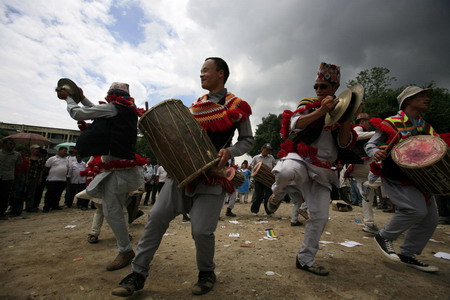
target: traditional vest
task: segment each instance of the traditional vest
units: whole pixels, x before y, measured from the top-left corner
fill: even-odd
[[[209,100],[207,94],[197,99],[190,108],[191,113],[205,130],[218,151],[223,148],[229,147],[238,123],[245,121],[252,112],[248,103],[232,94],[229,93],[217,103]]]
[[[437,135],[433,128],[423,119],[419,118],[416,127],[402,110],[400,110],[397,115],[389,117],[381,121],[379,118],[372,118],[370,123],[388,135],[387,141],[378,145],[379,149],[386,149],[393,139],[398,139],[398,141],[394,141],[395,144],[403,141],[411,136],[420,135]],[[381,170],[372,169],[373,173],[379,173],[384,177],[403,182],[406,184],[411,184],[410,180],[407,176],[395,163],[389,155],[385,160],[382,161],[382,166]]]
[[[134,110],[128,107],[122,106],[117,104],[113,104],[117,108],[118,112],[116,116],[109,118],[101,118],[95,119],[93,123],[86,128],[81,134],[77,141],[76,147],[81,157],[101,155],[110,155],[118,157],[122,159],[134,160],[137,135],[137,116]]]
[[[329,164],[324,164],[318,160],[316,156],[318,151],[317,147],[310,146],[320,135],[325,125],[325,115],[310,124],[303,130],[297,133],[294,137],[290,136],[290,123],[292,116],[298,113],[301,114],[307,111],[313,112],[321,107],[321,102],[316,98],[304,98],[299,103],[296,111],[285,110],[282,115],[282,123],[280,132],[282,136],[286,141],[280,145],[281,151],[276,155],[281,158],[286,156],[289,152],[296,152],[302,157],[307,157],[311,159],[313,164],[322,167],[328,168]],[[363,163],[359,157],[348,149],[343,149],[337,146],[338,152],[338,160],[344,163]],[[333,139],[337,142],[337,138],[339,123],[327,128],[332,131]],[[356,141],[357,136],[355,131],[352,129],[352,141]],[[349,147],[349,148],[353,147],[353,142]]]
[[[217,103],[209,100],[207,94],[197,99],[190,108],[192,114],[202,127],[206,131],[217,151],[230,146],[232,138],[239,122],[244,122],[250,116],[252,112],[248,103],[232,94],[229,93]],[[234,188],[230,181],[223,177],[207,176],[203,176],[198,178],[196,182],[190,184],[187,188],[191,191],[197,182],[202,181],[206,184],[211,185],[219,184],[229,193],[233,192]]]

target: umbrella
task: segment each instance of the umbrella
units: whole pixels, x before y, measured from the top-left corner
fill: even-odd
[[[57,144],[54,148],[57,150],[59,150],[59,148],[64,147],[68,149],[70,146],[74,146],[77,144],[73,142],[65,142],[63,143]]]
[[[4,138],[8,138],[12,139],[16,144],[21,144],[30,146],[34,144],[37,144],[41,146],[49,145],[51,143],[48,139],[41,135],[32,133],[15,133]]]

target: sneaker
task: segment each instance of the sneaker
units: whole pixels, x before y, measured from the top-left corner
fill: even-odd
[[[145,279],[146,279],[143,275],[133,272],[125,277],[119,284],[119,287],[115,288],[112,292],[112,295],[122,297],[127,297],[131,296],[134,292],[140,290],[144,287]]]
[[[366,224],[362,227],[362,231],[373,234],[378,234],[379,230],[377,226],[374,224],[370,225]]]
[[[433,273],[434,272],[438,272],[439,270],[437,267],[426,264],[425,264],[419,260],[414,257],[411,257],[400,254],[398,254],[399,257],[401,262],[408,265],[409,266],[420,270],[425,272],[429,272]]]
[[[309,218],[309,215],[307,210],[306,209],[302,209],[300,207],[297,212],[306,220],[310,219]]]
[[[374,239],[380,249],[385,256],[390,259],[394,261],[400,261],[399,257],[394,250],[393,244],[391,240],[384,239],[379,233],[375,235]]]
[[[131,262],[135,255],[134,251],[132,250],[129,251],[124,253],[119,253],[112,263],[110,263],[106,268],[108,271],[112,271],[120,269],[126,266]]]
[[[197,295],[202,295],[207,293],[212,290],[213,287],[216,281],[216,276],[214,272],[212,271],[200,271],[198,277],[198,281],[194,285],[192,288],[192,294]]]
[[[274,199],[273,193],[269,198],[268,200],[267,209],[271,214],[276,212],[280,205],[282,201],[283,200],[280,200]]]
[[[306,265],[302,266],[298,260],[297,256],[296,258],[296,267],[299,269],[321,276],[325,276],[329,275],[329,271],[325,268],[326,267],[320,266],[316,263],[315,262],[312,266],[308,266]]]

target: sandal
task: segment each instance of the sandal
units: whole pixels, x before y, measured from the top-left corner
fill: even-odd
[[[98,243],[98,237],[92,234],[88,234],[88,239],[87,239],[89,243],[94,244],[94,243]]]

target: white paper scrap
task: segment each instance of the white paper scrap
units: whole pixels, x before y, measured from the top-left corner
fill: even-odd
[[[345,242],[339,243],[337,243],[346,247],[351,247],[363,245],[363,244],[353,241],[346,240]]]
[[[441,258],[445,259],[450,260],[450,253],[442,252],[437,252],[434,256],[438,258]]]
[[[240,222],[236,220],[230,220],[229,223],[236,224],[240,224]]]
[[[330,244],[335,242],[332,241],[321,241],[318,243],[325,244]]]
[[[238,233],[231,233],[230,232],[229,237],[240,237],[240,234]]]
[[[256,221],[253,223],[258,224],[266,224],[269,222],[267,221]]]
[[[63,228],[74,228],[78,225],[68,225]]]

